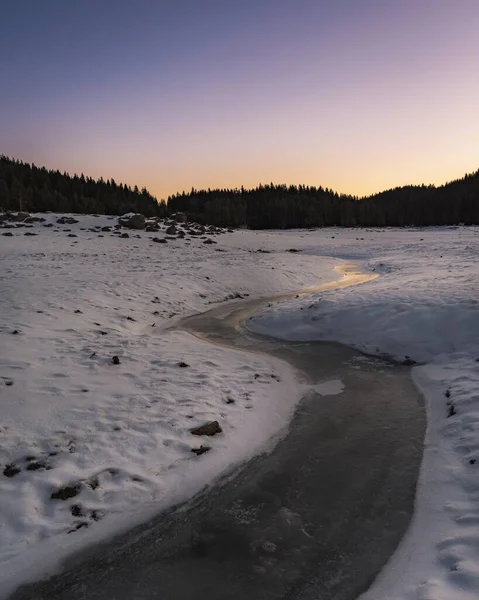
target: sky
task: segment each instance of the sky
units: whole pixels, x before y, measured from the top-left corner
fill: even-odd
[[[479,169],[479,0],[74,0],[2,0],[0,6],[0,153],[54,169],[146,187],[160,199],[189,188],[253,187],[261,182],[317,185],[360,196],[404,184],[443,183]]]

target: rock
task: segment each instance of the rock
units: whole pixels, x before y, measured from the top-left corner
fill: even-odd
[[[159,226],[158,223],[154,222],[150,222],[146,224],[145,231],[148,232],[155,232],[159,230]]]
[[[182,368],[186,368],[190,366],[187,363],[183,362],[179,362],[178,365],[178,367]]]
[[[145,216],[139,213],[129,213],[120,217],[118,223],[122,226],[131,229],[141,230],[145,229],[146,220]]]
[[[291,248],[287,251],[291,253],[295,253],[299,252],[299,250],[295,248]]]
[[[72,238],[76,238],[78,236],[75,234],[71,233],[66,237]]]
[[[101,228],[101,231],[104,232],[109,232],[111,231],[111,227],[109,226],[105,226]]]
[[[476,463],[476,459],[470,459],[469,462],[469,464],[474,465]]]
[[[30,232],[26,232],[25,231],[24,236],[36,236],[37,234],[38,233]]]
[[[43,226],[47,228],[49,228],[53,227],[53,223],[45,223]]]
[[[190,430],[190,434],[201,436],[213,436],[222,432],[222,430],[218,422],[219,421],[213,421],[204,425]]]
[[[33,216],[29,216],[24,219],[25,224],[26,223],[31,223],[44,221],[46,220],[39,217]]]
[[[79,222],[78,220],[72,217],[70,217],[62,216],[64,217],[60,217],[57,221],[56,220],[57,224],[69,224],[67,225],[75,224]]]
[[[120,237],[121,238],[125,239],[128,238],[129,238],[129,234],[125,232],[121,234]]]
[[[152,241],[156,243],[167,243],[167,240],[164,238],[160,238],[154,237],[156,238],[152,238]]]
[[[199,456],[209,451],[211,448],[207,446],[201,445],[200,448],[193,448],[190,450],[198,456]]]
[[[43,470],[49,470],[50,468],[49,466],[44,463],[40,461],[36,461],[30,463],[27,468],[28,471]]]
[[[68,534],[73,533],[83,528],[87,528],[89,525],[90,524],[86,521],[81,521],[77,523],[73,526],[75,527],[67,531]]]
[[[1,235],[8,237],[12,237],[13,235],[13,233],[8,231],[8,232],[1,233],[3,234]]]
[[[120,363],[120,360],[118,356],[114,355],[116,356],[113,356],[111,360],[112,364],[117,365],[121,364]]]
[[[176,226],[172,225],[168,227],[167,228],[165,232],[168,235],[176,235],[177,231]]]
[[[172,218],[178,222],[184,223],[187,222],[187,216],[185,213],[181,212],[177,212],[172,215]]]
[[[19,212],[17,213],[11,213],[9,216],[9,220],[15,222],[21,222],[30,217],[30,214],[26,212]]]
[[[12,335],[19,335],[20,333],[20,331],[18,330],[13,330],[12,333]]]
[[[55,499],[63,500],[64,501],[70,498],[77,496],[80,491],[81,485],[78,483],[73,485],[69,486],[68,485],[57,489],[55,492],[52,492],[50,497],[52,500]]]
[[[445,396],[446,398],[450,398],[451,394],[449,388],[447,391],[446,389]]]
[[[416,361],[408,356],[406,356],[402,363],[405,366],[412,366],[417,363],[416,362]]]
[[[9,478],[13,477],[21,472],[21,469],[16,466],[17,465],[11,464],[7,464],[3,472],[4,476]]]
[[[454,404],[451,404],[449,407],[448,414],[448,418],[453,416],[457,414],[455,408]]]
[[[85,516],[85,513],[81,505],[79,504],[75,504],[70,507],[70,511],[73,517],[80,517]]]
[[[207,239],[205,239],[203,243],[206,244],[217,244],[217,242],[209,238]]]

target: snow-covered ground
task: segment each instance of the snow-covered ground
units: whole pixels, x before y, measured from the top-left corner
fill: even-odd
[[[251,232],[235,232],[211,237],[218,243],[209,245],[199,238],[169,240],[165,245],[150,241],[160,234],[130,231],[128,239],[88,230],[117,223],[106,217],[82,216],[76,224],[57,225],[57,215],[46,215],[47,221],[29,228],[0,230],[14,235],[0,237],[1,266],[0,275],[0,392],[2,407],[0,420],[0,582],[5,592],[14,584],[54,566],[55,558],[64,558],[66,552],[148,517],[152,513],[189,497],[236,464],[256,453],[285,429],[302,391],[288,365],[265,356],[218,348],[169,327],[181,316],[203,311],[234,296],[273,294],[335,280],[334,260],[288,252],[290,240],[282,240],[273,253],[261,252],[269,242]],[[209,438],[191,435],[190,428],[218,419],[223,433]],[[67,485],[73,495],[65,500],[50,497]],[[212,449],[199,457],[191,451],[204,445]],[[337,393],[337,385],[323,385],[323,394]],[[118,356],[120,364],[112,364],[112,356]]]
[[[21,469],[13,477],[0,476],[0,592],[42,570],[74,548],[104,536],[191,495],[274,440],[284,431],[303,389],[288,365],[265,356],[221,349],[169,328],[179,317],[204,310],[237,294],[261,296],[296,290],[337,280],[336,265],[352,263],[380,277],[367,283],[274,304],[248,323],[252,329],[288,339],[328,339],[341,341],[371,353],[388,354],[402,361],[406,355],[422,364],[413,369],[413,377],[427,399],[429,423],[414,522],[400,548],[364,600],[468,600],[479,596],[479,363],[478,270],[479,228],[383,230],[328,229],[316,231],[258,232],[240,231],[215,237],[216,245],[204,245],[201,239],[170,240],[166,245],[150,242],[156,233],[131,232],[128,240],[88,229],[115,223],[106,217],[80,216],[77,224],[56,226],[56,215],[47,215],[54,228],[37,224],[27,231],[39,234],[25,237],[23,228],[10,237],[0,236],[1,375],[0,466]],[[217,419],[224,432],[212,438],[196,438],[190,428]],[[68,484],[78,494],[66,500],[51,499],[51,494]],[[324,394],[341,393],[341,382],[324,383]],[[204,443],[212,449],[199,457],[190,451]],[[111,357],[118,356],[121,364],[111,364]]]
[[[305,252],[357,261],[366,269],[379,274],[379,278],[365,285],[321,293],[282,302],[264,310],[248,322],[249,329],[288,340],[337,340],[373,354],[387,355],[401,361],[407,357],[421,364],[413,368],[413,378],[427,400],[428,422],[424,456],[417,495],[415,517],[408,533],[388,566],[362,600],[475,600],[479,597],[479,268],[479,227],[413,230],[331,230],[311,234],[310,245]]]

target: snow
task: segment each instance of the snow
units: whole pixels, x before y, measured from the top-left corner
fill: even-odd
[[[327,229],[315,231],[253,232],[244,230],[214,237],[217,245],[206,245],[196,238],[154,244],[151,240],[157,233],[131,232],[128,240],[94,229],[117,222],[108,217],[78,216],[79,224],[57,226],[57,215],[43,215],[54,227],[32,226],[37,236],[23,237],[24,229],[10,229],[14,237],[0,237],[2,264],[0,284],[1,319],[0,392],[2,399],[0,465],[14,464],[22,471],[11,478],[0,476],[0,596],[22,581],[54,569],[59,557],[147,518],[151,514],[189,498],[256,453],[273,445],[284,432],[304,387],[287,364],[267,356],[215,347],[173,328],[180,317],[206,310],[236,295],[268,296],[307,289],[318,291],[273,304],[248,322],[250,329],[284,339],[301,340],[326,339],[346,343],[368,353],[418,361],[411,374],[427,400],[428,426],[413,522],[399,549],[362,600],[468,600],[479,596],[479,362],[478,271],[479,229],[462,227],[419,229]],[[224,432],[210,439],[190,435],[190,428],[217,419]],[[345,388],[340,380],[330,380],[313,387],[328,403]],[[79,495],[63,502],[49,497],[63,485],[79,485]],[[197,458],[190,449],[210,445],[212,450]],[[34,461],[52,469],[26,470]],[[83,516],[71,515],[73,505],[79,505]],[[68,533],[84,521],[89,526]],[[112,356],[119,356],[120,365],[111,364]]]
[[[106,232],[88,231],[117,222],[106,217],[77,216],[78,224],[57,226],[57,215],[43,215],[54,227],[45,229],[41,223],[27,230],[39,235],[25,238],[23,229],[10,229],[14,237],[0,237],[2,264],[0,285],[1,319],[0,391],[2,403],[0,422],[0,592],[7,593],[14,585],[54,569],[56,560],[71,551],[145,519],[156,512],[188,498],[276,440],[284,432],[303,390],[287,363],[262,355],[217,348],[171,327],[180,316],[206,310],[232,296],[272,294],[333,281],[338,277],[332,268],[336,261],[287,253],[288,239],[271,253],[254,252],[266,242],[250,231],[216,236],[217,245],[204,245],[200,239],[178,240],[161,245],[150,242],[154,234],[132,232],[127,240]],[[211,438],[192,436],[189,429],[216,419],[224,432]],[[65,501],[52,499],[50,495],[65,486],[78,486],[79,494]],[[10,478],[1,474],[9,464],[21,471]],[[190,451],[204,444],[212,450],[198,457]],[[336,393],[338,385],[325,383],[323,394]],[[120,365],[111,364],[113,355],[119,357]]]
[[[398,230],[325,230],[308,236],[310,244],[305,246],[305,252],[356,261],[364,270],[380,274],[379,278],[362,285],[290,299],[263,310],[247,322],[250,330],[288,340],[335,340],[353,346],[367,353],[383,355],[401,361],[409,356],[419,364],[412,369],[413,379],[426,399],[428,424],[413,521],[406,536],[392,559],[362,600],[471,600],[479,597],[479,318],[478,308],[479,270],[477,264],[479,245],[479,228],[460,227]]]

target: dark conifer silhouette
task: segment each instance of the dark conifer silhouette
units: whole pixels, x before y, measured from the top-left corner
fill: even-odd
[[[402,186],[363,198],[338,193],[326,188],[301,185],[260,185],[253,189],[221,189],[195,190],[179,193],[159,202],[145,189],[118,184],[113,180],[94,180],[83,175],[71,176],[0,156],[0,207],[6,210],[46,211],[88,213],[121,214],[131,211],[142,213],[146,216],[163,216],[176,212],[185,212],[190,219],[198,222],[230,227],[247,226],[253,229],[337,226],[425,226],[436,225],[479,224],[479,171],[441,186]]]
[[[136,186],[132,191],[130,186],[118,184],[112,179],[105,182],[103,179],[95,180],[82,174],[73,176],[57,171],[49,170],[1,156],[0,161],[0,208],[7,210],[20,210],[34,212],[54,211],[59,212],[110,214],[118,215],[131,211],[140,212],[147,216],[166,215],[166,202],[159,202],[144,188],[140,191]]]

